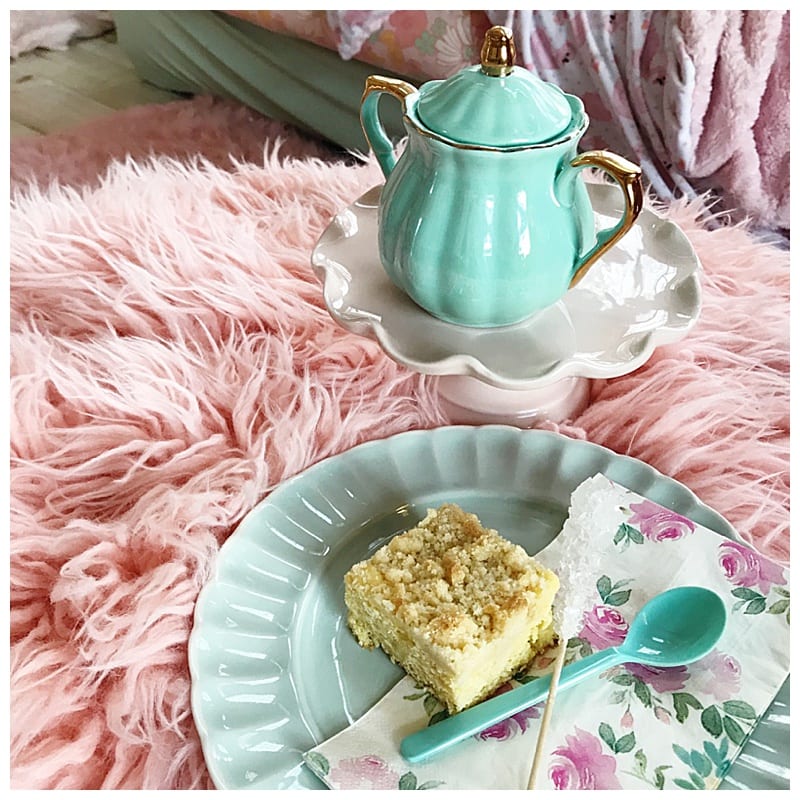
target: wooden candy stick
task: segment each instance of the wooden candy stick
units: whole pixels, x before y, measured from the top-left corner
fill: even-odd
[[[533,790],[536,786],[536,778],[544,751],[544,745],[547,738],[547,730],[550,725],[550,716],[553,712],[553,708],[558,690],[558,683],[561,678],[561,669],[564,665],[564,660],[567,654],[567,637],[562,637],[558,643],[558,650],[553,667],[553,676],[542,714],[542,721],[539,727],[539,736],[536,741],[536,751],[533,757],[533,762],[528,780],[528,788]]]
[[[613,485],[605,476],[597,475],[581,483],[572,494],[569,515],[558,538],[561,547],[558,567],[554,568],[561,584],[553,604],[553,625],[559,641],[551,682],[541,721],[535,752],[528,780],[528,789],[533,789],[544,753],[544,747],[562,669],[565,662],[568,641],[580,632],[584,613],[592,604],[595,588],[592,578],[593,542],[597,536],[610,533],[613,537],[623,517],[613,495]]]
[[[558,651],[554,664],[552,680],[543,712],[534,758],[528,781],[527,789],[534,789],[537,775],[544,748],[550,718],[555,699],[561,672],[566,654],[567,640],[563,638],[559,641]]]

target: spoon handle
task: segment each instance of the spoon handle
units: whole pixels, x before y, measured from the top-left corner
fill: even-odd
[[[547,675],[522,685],[510,691],[484,701],[405,737],[401,742],[400,752],[407,761],[414,763],[437,754],[455,744],[544,700],[549,690],[552,675]],[[598,652],[567,665],[562,671],[558,689],[564,689],[590,675],[626,660],[634,660],[612,647]]]

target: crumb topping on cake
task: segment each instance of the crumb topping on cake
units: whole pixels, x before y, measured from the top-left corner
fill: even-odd
[[[352,588],[368,595],[435,645],[458,650],[475,647],[500,634],[511,619],[536,601],[550,574],[520,547],[501,537],[496,531],[484,528],[477,517],[452,504],[446,504],[435,510],[431,510],[418,526],[395,537],[369,560],[353,566],[345,579]]]

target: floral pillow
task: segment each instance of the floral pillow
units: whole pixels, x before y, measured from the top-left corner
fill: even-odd
[[[447,77],[462,68],[478,62],[484,34],[491,24],[484,11],[407,11],[382,12],[270,11],[248,11],[225,12],[274,32],[297,37],[338,52],[343,58],[354,57],[360,61],[419,80],[426,80]]]

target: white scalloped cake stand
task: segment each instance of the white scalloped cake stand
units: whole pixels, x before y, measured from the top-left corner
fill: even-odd
[[[347,330],[375,339],[391,358],[417,372],[440,376],[436,385],[451,423],[505,423],[529,428],[544,418],[559,421],[575,416],[586,406],[590,378],[612,378],[632,372],[648,360],[657,346],[682,339],[698,319],[701,303],[700,264],[691,244],[678,226],[646,209],[623,240],[594,265],[585,278],[556,303],[519,324],[496,328],[469,328],[438,320],[413,302],[385,273],[378,255],[377,210],[380,193],[378,185],[337,215],[319,239],[312,255],[312,264],[323,285],[324,300],[331,316]],[[622,214],[622,199],[616,185],[587,184],[599,227],[609,227]]]

